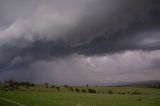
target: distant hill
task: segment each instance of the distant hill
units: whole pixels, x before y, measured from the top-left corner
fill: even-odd
[[[160,80],[148,80],[150,81],[145,81],[131,82],[121,82],[110,84],[108,85],[111,86],[131,86],[144,87],[149,87],[156,88],[160,88]]]

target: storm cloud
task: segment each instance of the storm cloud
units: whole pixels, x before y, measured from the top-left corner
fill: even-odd
[[[100,83],[110,81],[122,81],[129,80],[127,81],[146,80],[159,80],[160,78],[156,75],[160,74],[159,68],[160,60],[159,56],[160,44],[160,0],[102,0],[47,0],[36,0],[32,1],[18,0],[11,1],[1,0],[0,3],[0,79],[5,80],[9,78],[13,78],[19,80],[27,80],[37,82],[43,82],[47,81],[53,83],[71,83],[69,84]]]

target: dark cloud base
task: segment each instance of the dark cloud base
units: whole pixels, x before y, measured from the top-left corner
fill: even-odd
[[[139,51],[150,52],[160,50],[160,0],[140,0],[142,1],[134,0],[126,0],[116,1],[103,0],[99,1],[88,1],[81,4],[87,4],[83,11],[76,16],[73,13],[71,17],[78,17],[74,19],[79,21],[72,22],[74,27],[68,26],[69,30],[65,27],[58,24],[54,27],[54,22],[51,26],[49,22],[48,24],[52,27],[48,27],[52,30],[47,30],[48,32],[39,33],[28,29],[22,25],[22,29],[24,29],[24,32],[15,38],[13,37],[19,34],[17,30],[13,30],[13,36],[4,37],[8,30],[12,32],[12,27],[7,30],[3,31],[0,30],[1,34],[0,40],[4,42],[0,46],[0,73],[10,71],[21,70],[25,72],[25,69],[29,69],[30,64],[39,61],[51,61],[59,59],[65,60],[67,58],[75,54],[82,55],[86,57],[90,57],[95,56],[99,57],[104,56],[108,54],[112,55],[114,54],[123,53],[127,51]],[[80,10],[81,8],[76,1],[73,3],[71,1],[66,3],[62,2],[52,1],[63,7],[59,9],[57,6],[55,9],[57,14],[63,11],[71,15],[70,10],[75,9],[74,13],[79,12],[72,4],[76,4]],[[4,26],[6,27],[10,21],[8,18],[7,12],[10,11],[9,6],[6,12],[4,6],[0,6],[2,9],[0,12],[3,15],[0,21],[1,25],[0,27],[2,30]],[[54,38],[55,30],[57,26],[61,37],[57,39]],[[31,34],[32,38],[31,40],[26,39],[27,33]],[[8,2],[2,1],[2,4],[11,4]],[[17,29],[21,29],[17,24],[14,25]],[[22,12],[25,12],[22,7]],[[38,2],[42,5],[44,3]],[[108,4],[112,4],[109,7]],[[38,14],[40,16],[37,20],[42,16]],[[50,5],[46,3],[49,7]],[[33,27],[29,29],[34,29]],[[45,20],[46,16],[43,20]]]

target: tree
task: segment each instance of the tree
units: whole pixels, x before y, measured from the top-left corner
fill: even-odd
[[[77,92],[81,91],[77,88],[74,90]]]
[[[55,85],[52,85],[51,88],[55,88]]]
[[[75,90],[71,87],[68,87],[67,89],[73,92]]]
[[[27,89],[28,87],[29,89],[30,84],[31,83],[27,82],[25,84]]]
[[[0,80],[0,88],[2,84]]]
[[[86,90],[84,89],[81,90],[83,91],[81,92],[86,93]]]
[[[15,81],[11,79],[7,80],[9,81],[5,81],[6,85],[7,83],[9,87],[13,87],[16,86],[16,81]]]
[[[96,93],[96,90],[94,89],[88,89],[88,93]]]
[[[32,82],[32,84],[29,85],[33,87],[35,86]]]
[[[68,85],[64,85],[65,89],[66,88],[70,87]]]
[[[58,92],[60,88],[60,87],[58,85],[56,88]]]
[[[47,82],[44,84],[47,89],[48,87],[48,83]]]

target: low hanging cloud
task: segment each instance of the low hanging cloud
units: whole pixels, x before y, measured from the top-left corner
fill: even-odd
[[[72,79],[80,83],[79,84],[85,83],[79,79],[81,78],[86,79],[86,82],[91,83],[106,81],[105,77],[112,76],[111,80],[115,79],[116,80],[124,81],[124,77],[123,74],[130,77],[126,77],[126,80],[131,77],[133,81],[135,76],[144,77],[139,79],[140,80],[158,79],[157,75],[159,67],[157,69],[159,59],[158,55],[160,48],[160,8],[160,4],[159,0],[98,0],[45,0],[47,1],[39,0],[30,1],[20,0],[10,1],[2,0],[0,4],[0,73],[1,79],[5,79],[12,77],[22,80],[28,80],[37,82],[44,81],[64,83],[71,82]],[[48,73],[47,76],[51,79],[46,79],[40,80],[44,77],[42,73]],[[137,62],[131,57],[135,57],[140,63]],[[151,77],[147,76],[151,74],[151,70],[154,70]],[[145,69],[148,74],[142,74]],[[20,77],[25,74],[29,77]],[[110,59],[103,61],[105,57]],[[126,60],[126,58],[131,58],[130,60]],[[156,56],[153,56],[154,52]],[[129,57],[125,56],[129,54]],[[90,70],[92,74],[89,74]]]
[[[123,53],[119,54],[115,54],[102,56],[91,56],[87,57],[83,55],[74,54],[66,58],[62,59],[57,58],[57,59],[50,61],[37,61],[30,64],[28,74],[31,78],[33,82],[37,83],[46,82],[57,84],[68,84],[77,85],[94,84],[92,85],[99,84],[105,84],[111,82],[141,81],[148,80],[152,80],[153,78],[158,80],[159,78],[160,70],[159,72],[160,56],[160,51],[156,49],[156,51],[149,52],[139,51],[127,51]],[[26,75],[27,75],[25,71],[24,73]]]

